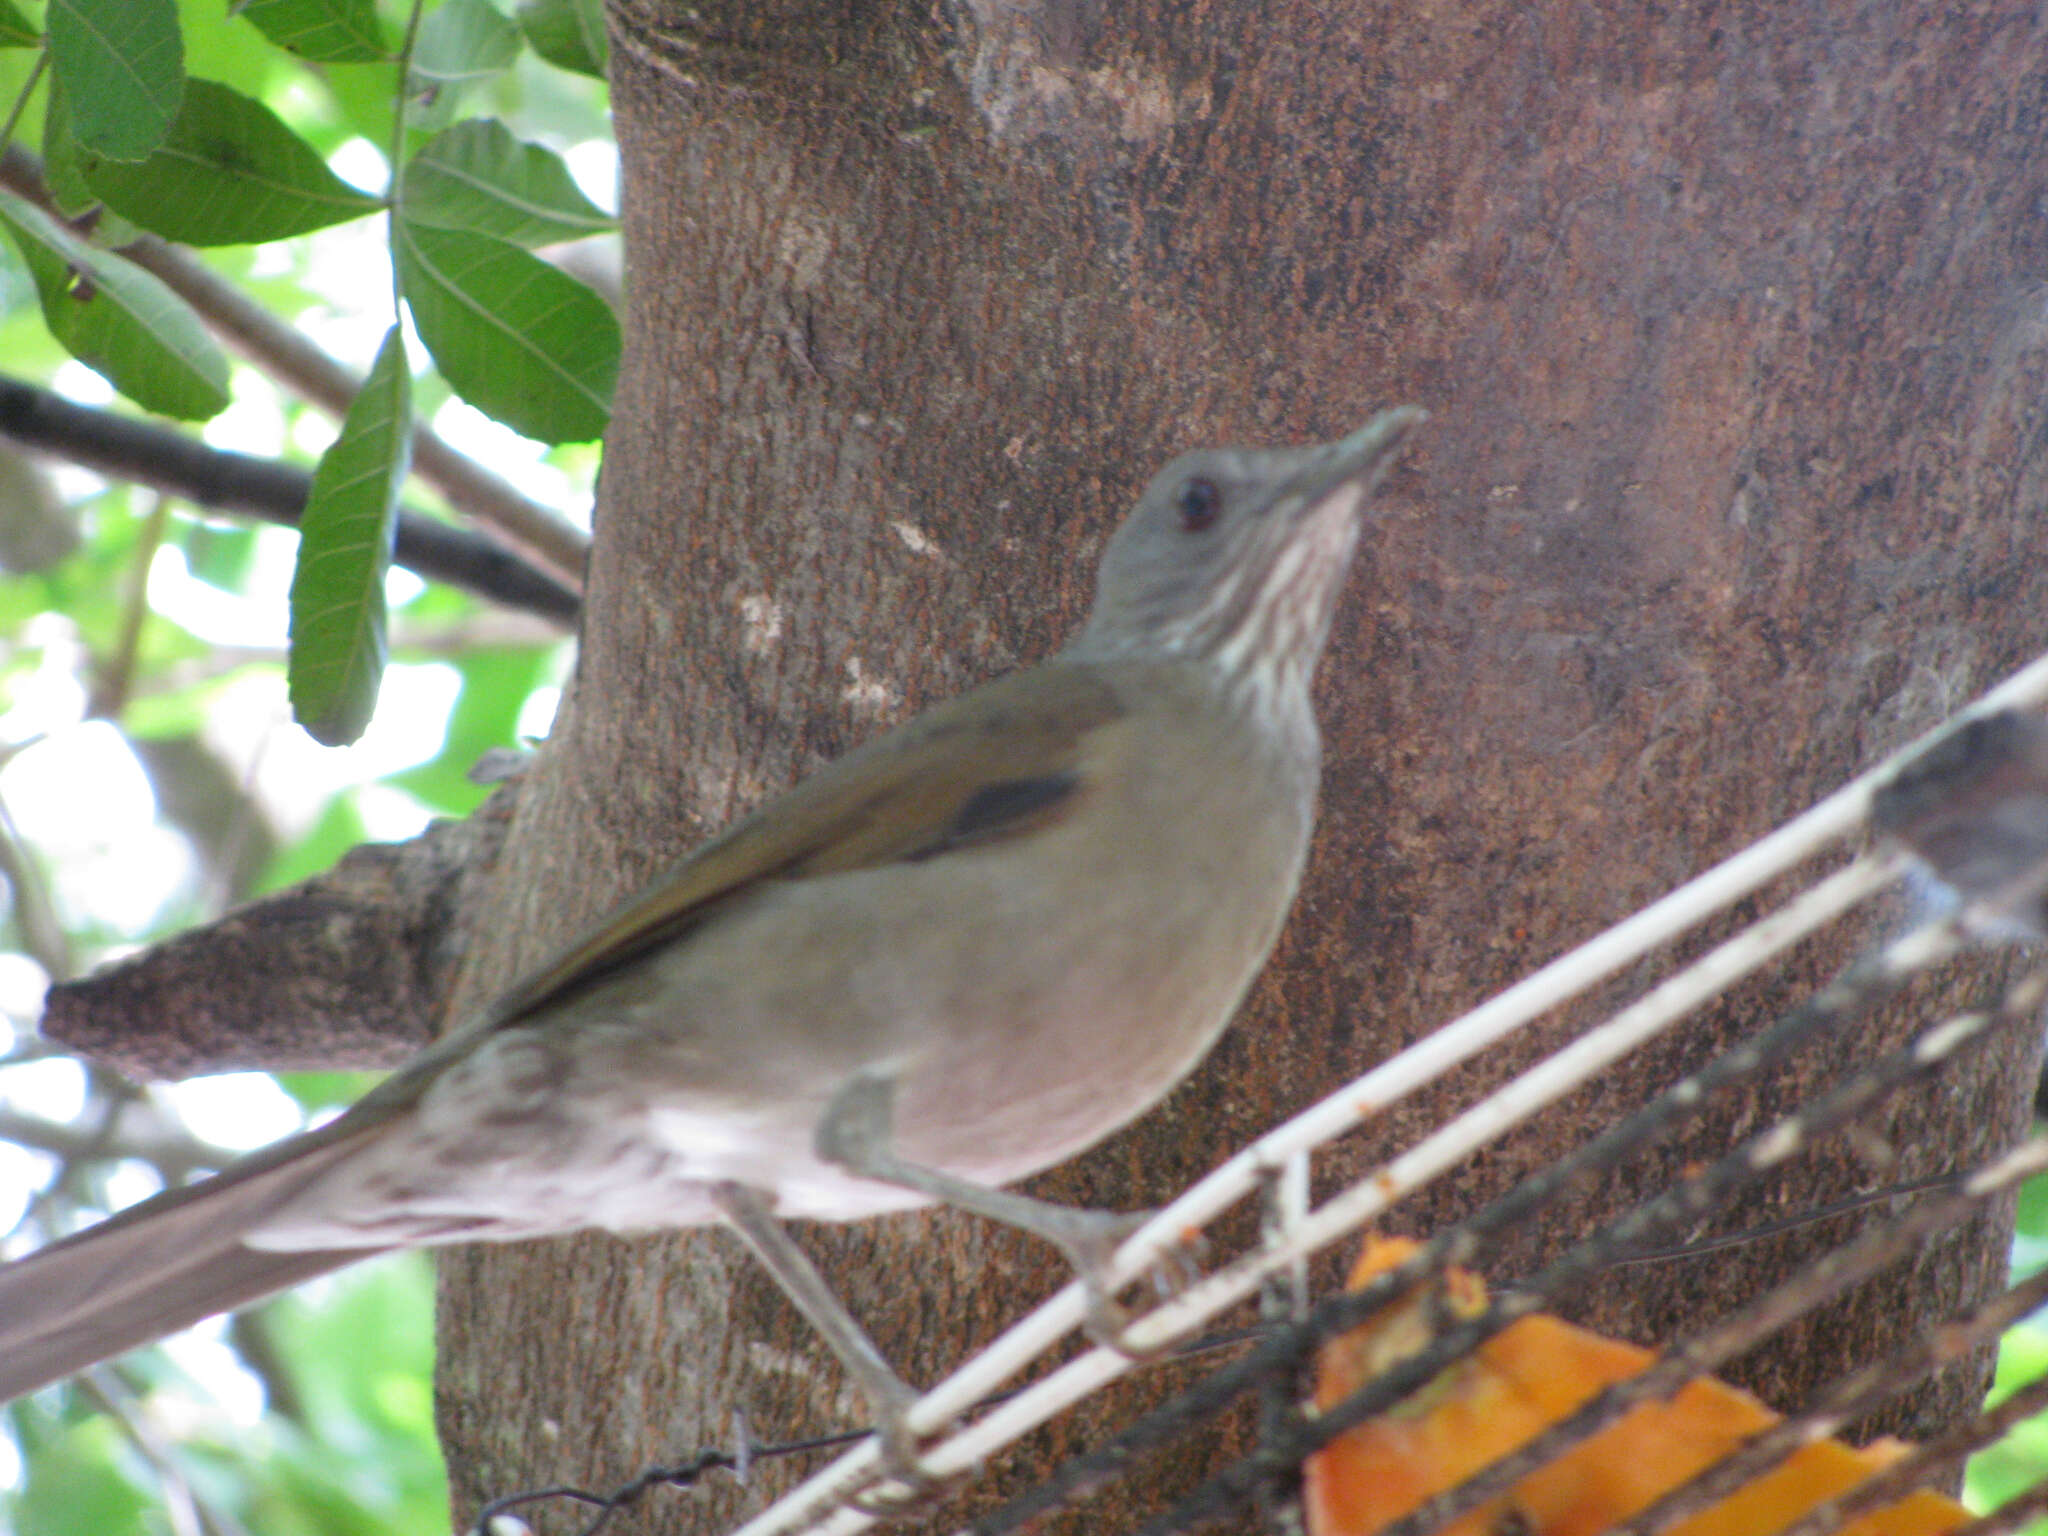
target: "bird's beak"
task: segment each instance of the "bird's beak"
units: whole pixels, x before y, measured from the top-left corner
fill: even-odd
[[[1294,478],[1290,490],[1303,517],[1309,516],[1341,489],[1353,489],[1361,501],[1385,471],[1410,433],[1430,418],[1427,410],[1406,404],[1380,412],[1354,432],[1315,451]]]

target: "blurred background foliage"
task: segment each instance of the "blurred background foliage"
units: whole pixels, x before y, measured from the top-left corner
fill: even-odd
[[[45,986],[324,869],[359,841],[414,836],[433,817],[466,815],[487,793],[468,774],[481,755],[544,736],[571,657],[566,619],[377,567],[390,661],[367,726],[353,746],[321,747],[293,722],[286,684],[289,596],[300,535],[37,453],[0,433],[0,1230],[10,1257],[324,1115],[357,1096],[368,1079],[351,1073],[251,1074],[139,1088],[43,1043],[34,1028]],[[0,1409],[0,1529],[24,1533],[366,1533],[446,1529],[446,1486],[431,1428],[431,1262],[408,1254],[364,1266]],[[558,160],[590,203],[611,207],[615,173],[604,87],[588,55],[595,4],[453,1],[423,6],[402,137],[393,131],[408,6],[356,0],[161,0],[182,37],[183,73],[263,104],[332,172],[376,201],[369,213],[289,238],[178,250],[360,377],[393,319],[392,237],[382,209],[394,143],[410,156],[451,125],[486,119]],[[598,445],[533,441],[467,403],[435,372],[412,336],[414,417],[568,523],[587,528]],[[314,470],[336,437],[337,419],[262,365],[228,354],[224,408],[180,430],[205,446]],[[0,233],[0,374],[125,420],[148,415],[53,336],[22,242]],[[16,111],[9,169],[42,172],[65,153],[52,142],[44,6],[17,2],[0,9],[0,114]],[[288,51],[277,39],[304,22],[360,22],[371,13],[385,58],[345,63]],[[612,236],[539,252],[608,300],[618,284]],[[68,230],[116,252],[137,236],[136,222],[72,200]],[[428,517],[459,522],[461,512],[415,475],[404,499]],[[107,13],[139,29],[146,0],[122,0]]]

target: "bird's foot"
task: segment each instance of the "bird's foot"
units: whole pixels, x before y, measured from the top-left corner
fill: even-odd
[[[1049,1207],[1058,1216],[1039,1230],[1062,1249],[1083,1285],[1085,1310],[1084,1328],[1092,1342],[1139,1361],[1157,1358],[1171,1346],[1161,1344],[1141,1347],[1131,1340],[1130,1329],[1145,1313],[1123,1302],[1109,1282],[1113,1257],[1126,1239],[1151,1219],[1151,1212],[1121,1213]],[[1200,1233],[1190,1231],[1156,1259],[1145,1275],[1158,1299],[1168,1300],[1199,1278]]]
[[[909,1426],[908,1411],[916,1395],[907,1391],[876,1403],[875,1433],[880,1445],[880,1463],[871,1479],[847,1495],[846,1505],[873,1519],[896,1519],[924,1512],[940,1502],[948,1477],[931,1470],[922,1459],[922,1438]]]

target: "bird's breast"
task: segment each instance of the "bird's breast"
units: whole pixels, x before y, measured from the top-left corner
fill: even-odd
[[[1140,729],[1102,743],[1102,761],[1088,765],[1084,805],[1027,851],[990,849],[975,873],[963,872],[988,916],[940,992],[913,1006],[954,1023],[908,1044],[900,1066],[898,1138],[905,1155],[999,1183],[1066,1159],[1145,1111],[1194,1067],[1224,1028],[1276,940],[1298,885],[1313,813],[1314,764],[1223,722],[1186,722],[1165,741]],[[888,960],[875,957],[869,985],[886,992]]]

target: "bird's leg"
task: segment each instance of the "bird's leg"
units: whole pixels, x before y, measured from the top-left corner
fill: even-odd
[[[1136,1357],[1144,1353],[1128,1345],[1123,1334],[1129,1321],[1108,1283],[1110,1263],[1120,1243],[1146,1219],[1146,1214],[1122,1214],[1069,1207],[997,1189],[901,1159],[893,1150],[893,1081],[865,1073],[851,1079],[830,1101],[813,1139],[819,1157],[864,1177],[928,1195],[939,1201],[1038,1236],[1061,1249],[1083,1284],[1089,1334],[1099,1343]]]
[[[739,1236],[840,1361],[870,1405],[889,1476],[904,1483],[916,1495],[936,1480],[922,1470],[917,1458],[917,1440],[907,1424],[907,1412],[917,1395],[891,1368],[856,1319],[847,1310],[800,1247],[789,1237],[760,1191],[729,1181],[711,1185],[711,1198],[725,1221]]]

